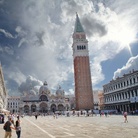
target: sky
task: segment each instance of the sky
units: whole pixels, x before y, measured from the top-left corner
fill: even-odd
[[[138,1],[136,0],[87,0],[20,0],[0,0],[0,60],[3,71],[6,89],[10,95],[17,95],[33,88],[37,92],[44,81],[47,81],[49,89],[53,92],[60,86],[64,90],[66,94],[74,94],[74,78],[72,45],[73,41],[72,37],[75,25],[76,13],[77,11],[88,40],[92,83],[93,90],[103,90],[103,85],[109,83],[111,80],[130,72],[133,69],[138,71],[138,13]]]

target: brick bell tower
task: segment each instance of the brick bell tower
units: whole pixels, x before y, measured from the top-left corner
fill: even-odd
[[[74,66],[74,71],[75,89],[75,94],[76,106],[76,110],[80,110],[85,109],[83,110],[93,109],[93,95],[92,86],[91,75],[90,68],[89,57],[88,44],[88,40],[86,39],[86,35],[80,21],[77,12],[76,14],[76,18],[75,27],[73,35],[73,42],[72,46],[73,50]]]

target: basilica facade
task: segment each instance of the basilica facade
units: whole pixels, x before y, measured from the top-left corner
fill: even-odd
[[[44,82],[43,86],[40,87],[39,92],[40,93],[36,93],[34,90],[30,90],[29,93],[25,94],[22,97],[21,95],[21,100],[19,106],[19,111],[21,114],[25,113],[27,114],[36,113],[49,113],[59,111],[65,111],[70,109],[70,105],[69,100],[68,98],[65,98],[65,94],[63,89],[59,86],[55,93],[51,93],[51,92],[48,87],[47,82]]]

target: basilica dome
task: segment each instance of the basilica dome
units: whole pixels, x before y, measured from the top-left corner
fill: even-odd
[[[62,87],[60,85],[56,92],[56,95],[59,96],[63,97],[64,95],[64,90],[60,88]]]
[[[47,85],[47,84],[46,80],[43,85],[43,86],[40,87],[39,91],[39,95],[44,94],[50,94],[50,91]]]

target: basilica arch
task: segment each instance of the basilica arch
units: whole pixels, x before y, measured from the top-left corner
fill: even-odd
[[[29,107],[30,106],[26,105],[24,107],[24,113],[29,113]]]
[[[52,112],[55,112],[56,110],[56,105],[54,104],[52,104],[50,109],[51,109]]]
[[[46,103],[44,102],[43,102],[39,105],[39,109],[41,110],[38,110],[42,113],[47,113],[48,111],[48,107]]]
[[[61,104],[59,104],[58,107],[58,111],[64,111],[64,106]]]
[[[36,106],[37,105],[33,104],[31,106],[31,112],[36,112]]]

